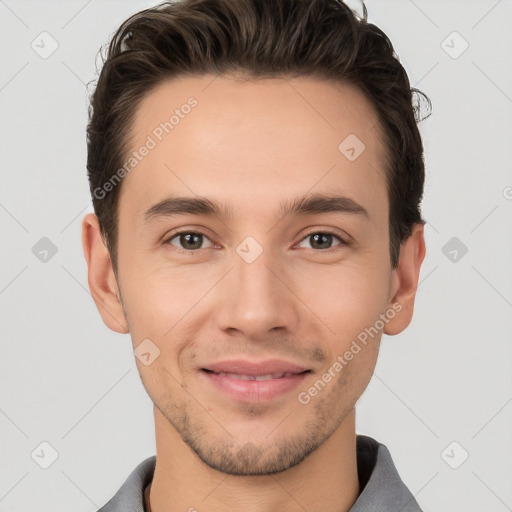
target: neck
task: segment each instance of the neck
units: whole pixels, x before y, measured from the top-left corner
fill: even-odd
[[[350,412],[333,435],[316,450],[294,467],[276,474],[251,476],[238,476],[228,475],[212,469],[201,461],[182,440],[164,416],[155,407],[156,454],[157,460],[149,495],[152,512],[192,512],[206,509],[210,512],[221,512],[231,507],[241,512],[271,512],[278,510],[285,512],[348,512],[360,493],[357,469],[355,424],[355,408]]]

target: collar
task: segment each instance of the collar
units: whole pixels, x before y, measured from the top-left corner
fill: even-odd
[[[400,478],[387,447],[369,436],[357,435],[356,449],[357,453],[358,476],[360,484],[360,495],[349,512],[422,512],[416,500]],[[103,507],[97,512],[146,512],[144,505],[144,493],[146,488],[152,481],[156,463],[156,455],[146,459],[137,466],[129,476],[114,497]]]

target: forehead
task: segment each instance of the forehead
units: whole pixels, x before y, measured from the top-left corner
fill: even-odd
[[[324,191],[348,193],[367,203],[369,208],[386,206],[387,198],[384,175],[385,152],[375,109],[360,90],[352,84],[304,78],[276,78],[244,81],[232,77],[202,76],[176,78],[159,84],[138,105],[131,128],[130,147],[135,152],[144,146],[151,147],[124,179],[120,197],[129,197],[131,203],[138,203],[139,211],[167,194],[211,197],[243,209],[264,198],[277,206],[285,197]]]

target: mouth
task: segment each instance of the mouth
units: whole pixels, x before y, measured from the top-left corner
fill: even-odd
[[[273,400],[294,390],[312,370],[285,361],[273,360],[255,362],[240,360],[230,360],[211,364],[201,369],[201,373],[206,379],[208,383],[228,397],[237,401],[252,402],[263,402]]]
[[[261,375],[250,375],[234,373],[218,372],[219,373],[206,369],[202,369],[209,373],[213,373],[220,376],[232,378],[233,379],[249,381],[268,381],[268,380],[285,378],[293,376],[298,374],[289,372],[285,373],[273,373]]]

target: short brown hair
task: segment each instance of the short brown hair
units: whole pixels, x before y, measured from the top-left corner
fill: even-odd
[[[111,39],[90,105],[87,132],[87,168],[94,208],[114,269],[117,274],[118,204],[121,185],[102,188],[122,166],[129,149],[129,134],[136,110],[142,99],[164,80],[181,75],[241,72],[249,79],[302,76],[352,83],[361,89],[376,110],[387,153],[385,165],[390,211],[389,215],[390,257],[392,269],[398,265],[401,243],[408,238],[415,223],[425,224],[420,209],[425,177],[422,141],[417,124],[420,120],[420,99],[426,100],[429,116],[431,107],[430,99],[420,91],[411,87],[406,73],[398,58],[388,37],[376,26],[367,22],[367,10],[364,4],[362,17],[353,11],[341,0],[179,0],[166,2],[133,15],[122,24]]]

